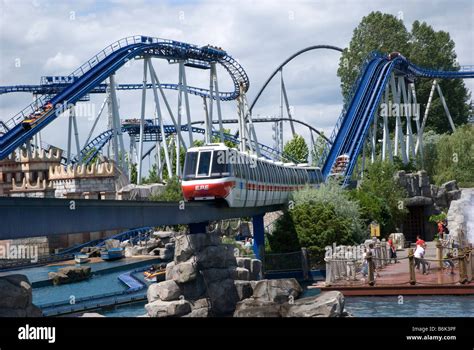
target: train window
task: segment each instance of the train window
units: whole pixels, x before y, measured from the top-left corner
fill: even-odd
[[[190,180],[195,178],[196,172],[196,168],[198,157],[198,152],[187,152],[185,159],[184,172],[184,180]]]
[[[221,152],[225,152],[226,151],[219,150],[214,152],[212,164],[212,168],[211,177],[226,177],[230,176],[230,167],[228,163],[226,163],[226,158],[225,156],[223,157]]]
[[[212,151],[200,151],[199,154],[198,162],[197,171],[196,177],[208,177],[210,173],[212,155]]]

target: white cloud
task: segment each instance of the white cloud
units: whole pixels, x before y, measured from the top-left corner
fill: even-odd
[[[7,0],[0,3],[0,85],[38,83],[42,74],[69,74],[97,52],[122,37],[141,34],[183,41],[199,45],[212,44],[222,47],[242,64],[249,76],[251,83],[248,98],[250,103],[270,73],[285,59],[299,49],[315,44],[329,44],[342,47],[347,46],[354,28],[369,11],[378,10],[396,15],[402,10],[406,26],[410,28],[413,21],[417,19],[433,25],[434,29],[449,31],[456,44],[460,64],[474,64],[474,10],[472,0],[427,0],[416,2],[401,0],[380,2],[376,0],[304,1],[230,1],[218,0],[194,2],[132,1],[74,1],[64,2],[41,0]],[[291,103],[295,108],[296,116],[329,133],[342,108],[339,82],[336,73],[340,53],[328,51],[313,51],[300,56],[285,69],[285,81]],[[264,94],[254,112],[264,115],[277,115],[279,102],[278,80],[274,80]],[[0,96],[0,118],[5,119],[22,109],[32,98],[26,94]],[[119,92],[123,118],[138,116],[140,109],[140,92]],[[67,126],[66,118],[61,118],[44,131],[44,140],[65,147]],[[117,71],[117,81],[141,83],[141,62],[133,62],[130,67]],[[177,68],[159,60],[154,60],[154,65],[162,82],[177,82]],[[188,84],[207,87],[208,72],[190,70],[188,74]],[[192,120],[203,119],[203,111],[200,98],[191,97]],[[257,127],[261,142],[272,145],[271,128],[260,123]],[[222,103],[225,118],[236,118],[235,102]],[[85,118],[79,120],[81,143],[85,139],[92,122]],[[233,88],[224,70],[219,70],[220,90],[227,90]],[[91,96],[91,100],[99,111],[103,96]],[[147,115],[153,113],[152,97],[148,94]],[[14,68],[15,58],[21,58],[22,67]],[[171,91],[168,95],[174,104],[177,99],[176,94]],[[105,120],[99,126],[103,132],[107,126]],[[474,83],[466,80],[467,85],[472,91]],[[304,128],[297,127],[298,131],[306,135]]]
[[[74,70],[76,68],[80,65],[79,61],[74,55],[64,54],[62,52],[58,52],[55,56],[48,58],[43,68],[48,72],[52,74],[62,71]]]

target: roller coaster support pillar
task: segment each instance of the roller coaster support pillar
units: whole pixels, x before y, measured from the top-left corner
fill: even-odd
[[[193,138],[191,121],[191,117],[189,101],[188,89],[187,85],[186,72],[184,64],[184,61],[180,61],[180,68],[182,72],[182,82],[180,82],[180,87],[184,90],[185,108],[186,106],[187,124],[188,128],[189,144],[191,148],[193,144]]]
[[[213,85],[215,89],[216,103],[218,117],[219,125],[219,133],[221,141],[222,142],[224,142],[223,124],[222,121],[222,114],[219,95],[218,81],[217,76],[216,63],[212,61],[211,66],[211,85]]]
[[[405,144],[403,134],[402,124],[400,114],[400,108],[395,108],[394,111],[396,115],[395,139],[395,146],[394,155],[397,156],[400,147],[401,151],[401,155],[403,164],[407,164],[408,162],[405,150]],[[395,106],[400,106],[400,90],[397,86],[395,75],[392,73],[391,79],[390,83]],[[404,79],[403,77],[399,79]]]
[[[259,260],[263,260],[264,256],[265,247],[264,224],[264,214],[260,214],[252,217],[253,229],[253,249],[254,253]]]
[[[401,92],[401,96],[403,99],[403,103],[400,105],[405,107],[399,109],[405,112],[406,119],[406,147],[405,151],[408,159],[412,158],[413,160],[415,157],[413,138],[412,127],[411,128],[413,110],[415,109],[411,102],[412,102],[410,93],[407,92],[408,88],[403,77],[400,77],[398,83],[399,81],[399,89]]]
[[[115,74],[112,74],[109,79],[110,85],[110,96],[112,112],[112,119],[114,132],[113,133],[113,141],[114,153],[115,162],[127,173],[124,159],[125,149],[123,142],[122,132],[120,123],[120,118],[118,105],[118,101],[116,93],[116,89]]]
[[[169,178],[173,177],[172,176],[172,169],[170,160],[169,153],[166,141],[162,114],[158,95],[157,86],[159,83],[157,79],[156,74],[154,74],[154,70],[149,58],[145,58],[148,62],[152,84],[154,97],[155,107],[159,125],[160,127],[160,132],[162,136],[163,145],[166,165]],[[156,152],[160,152],[159,148]]]
[[[454,133],[456,130],[450,113],[446,102],[440,86],[441,85],[437,84],[437,90],[443,106],[447,117],[451,127],[451,128]]]
[[[207,225],[208,227],[209,222],[201,222],[199,223],[193,223],[188,225],[189,227],[189,234],[195,234],[204,233],[204,235],[207,231],[206,230]]]
[[[431,106],[434,93],[437,84],[437,80],[435,79],[434,78],[432,85],[425,111],[422,122],[417,142],[415,148],[415,154],[421,146],[424,130],[429,112]]]
[[[74,136],[76,145],[76,151],[79,158],[80,156],[80,149],[78,133],[77,122],[75,116],[75,106],[70,106],[68,110],[69,116],[68,135],[67,158],[68,164],[71,160],[72,136],[74,132]],[[81,159],[78,160],[81,161]]]
[[[96,127],[99,120],[102,114],[104,109],[108,102],[109,96],[109,94],[107,94],[101,106],[97,116],[95,118],[93,125],[85,142],[83,148],[85,148],[88,144]]]
[[[144,133],[145,123],[146,101],[147,75],[148,59],[144,59],[143,72],[143,82],[142,95],[141,104],[140,125],[139,138],[138,155],[137,180],[137,184],[140,185],[142,180],[142,165],[143,145]]]
[[[382,154],[382,160],[385,161],[388,152],[389,156],[390,161],[393,161],[391,143],[389,128],[388,121],[388,113],[383,114],[383,133]],[[385,105],[388,106],[389,104],[389,84],[387,84],[387,86],[385,90]]]
[[[205,114],[205,143],[207,144],[211,143],[212,125],[212,119],[210,122],[209,118],[209,114],[207,102],[206,97],[203,97],[203,106]]]
[[[421,130],[420,117],[421,117],[419,113],[420,111],[418,107],[416,92],[414,83],[410,83],[411,96],[412,95],[413,106],[415,106],[414,117],[416,125],[417,139],[416,143],[414,147],[414,154],[416,157],[418,144],[420,145],[420,152],[422,165],[423,167],[423,151],[421,135],[422,131]]]
[[[282,94],[284,99],[288,117],[290,120],[290,125],[293,137],[296,135],[293,120],[292,122],[293,117],[289,103],[285,85],[284,83],[283,74],[283,67],[281,70],[281,86]],[[281,117],[283,117],[283,114],[281,110]]]

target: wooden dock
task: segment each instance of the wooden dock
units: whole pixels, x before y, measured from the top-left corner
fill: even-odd
[[[416,269],[415,274],[416,284],[410,284],[410,277],[408,263],[409,259],[400,259],[397,263],[387,265],[381,269],[377,270],[374,286],[370,286],[366,280],[358,273],[355,280],[345,279],[336,281],[327,286],[325,282],[318,282],[308,288],[317,288],[323,291],[340,291],[346,296],[382,296],[405,295],[474,295],[474,281],[468,281],[464,283],[460,283],[460,275],[457,265],[452,275],[450,270],[440,269],[437,262],[430,261],[431,268],[428,270],[428,274],[424,274]],[[429,259],[434,259],[433,249],[431,249]],[[405,251],[398,255],[406,257]]]

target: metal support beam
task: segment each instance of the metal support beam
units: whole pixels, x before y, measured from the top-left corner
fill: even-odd
[[[456,130],[450,113],[446,102],[440,86],[441,85],[437,84],[437,90],[443,106],[447,117],[451,127],[451,128],[454,133]]]
[[[224,131],[222,121],[222,114],[219,93],[217,74],[216,63],[212,61],[211,66],[211,84],[213,84],[215,89],[216,104],[218,117],[219,125],[219,133],[221,140],[221,142],[224,142]]]
[[[424,130],[429,113],[430,108],[431,106],[434,93],[437,84],[437,80],[435,79],[434,78],[432,85],[425,111],[422,122],[418,138],[417,143],[415,147],[415,152],[418,152],[417,151],[420,146],[422,142]]]
[[[143,70],[143,83],[141,103],[140,126],[139,139],[138,154],[137,177],[137,184],[140,185],[142,181],[142,170],[143,162],[142,158],[143,152],[143,144],[145,123],[146,103],[147,72],[148,68],[148,62],[149,58],[144,59]]]
[[[265,246],[264,227],[264,214],[260,214],[252,217],[253,231],[253,251],[256,256],[256,258],[263,261],[264,257]]]

